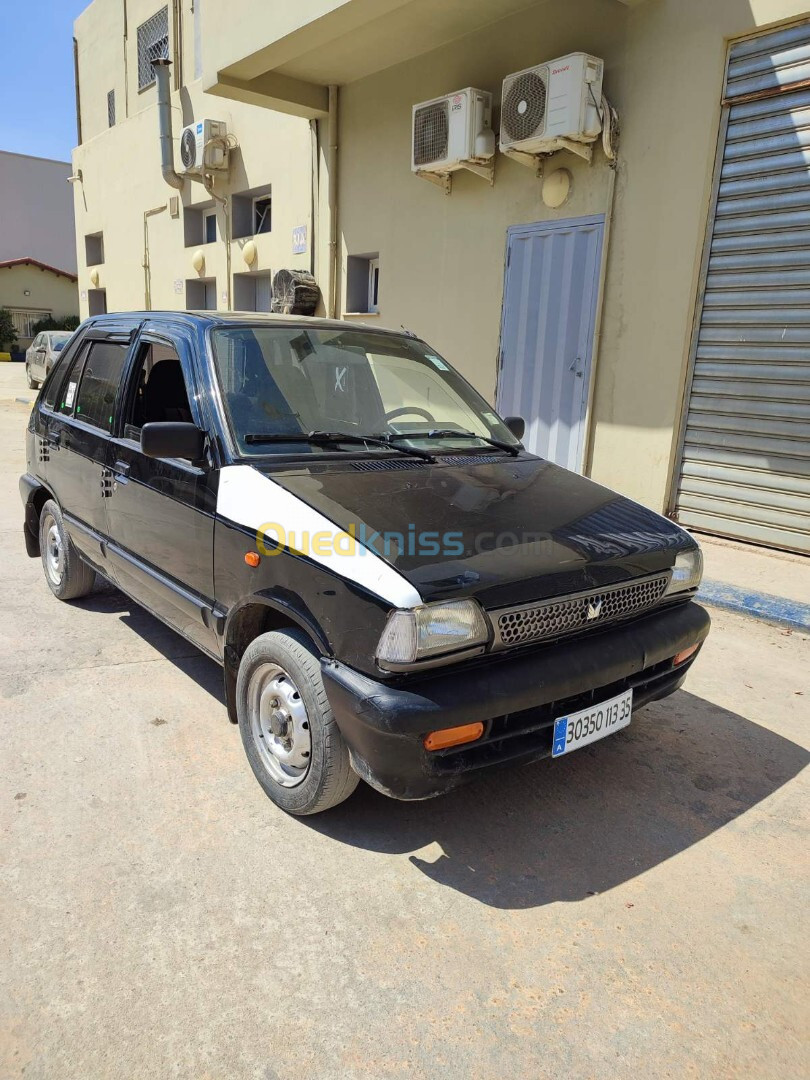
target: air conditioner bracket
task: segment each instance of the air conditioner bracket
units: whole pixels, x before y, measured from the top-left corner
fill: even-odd
[[[544,169],[544,159],[546,155],[538,155],[512,149],[504,149],[502,152],[507,156],[519,163],[530,168],[534,169],[538,178],[542,178]]]
[[[442,189],[446,195],[450,195],[452,188],[452,178],[450,174],[436,173],[421,169],[416,171],[415,175],[429,181]]]
[[[470,161],[464,163],[463,167],[468,170],[485,179],[489,182],[490,186],[494,186],[494,175],[495,169],[494,158],[485,163],[481,163]]]

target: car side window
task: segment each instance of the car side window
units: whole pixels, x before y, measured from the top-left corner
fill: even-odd
[[[81,373],[73,404],[73,416],[109,433],[112,426],[116,397],[122,374],[128,346],[122,343],[102,341],[94,341],[91,345]]]
[[[144,423],[172,421],[193,422],[187,386],[180,359],[177,353],[171,346],[156,342],[143,342],[136,360],[134,375],[135,382],[125,410],[124,423],[124,437],[138,442]]]
[[[82,347],[72,358],[64,379],[61,380],[59,397],[56,403],[56,411],[64,415],[73,415],[77,387],[82,368],[89,349],[89,343],[85,343]]]
[[[63,358],[59,357],[56,361],[46,381],[43,392],[42,402],[44,406],[51,410],[54,408],[59,387],[61,383],[65,367]]]

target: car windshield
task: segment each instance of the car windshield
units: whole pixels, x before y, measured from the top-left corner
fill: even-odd
[[[493,442],[513,451],[519,444],[503,422],[471,386],[426,344],[409,336],[358,329],[241,326],[215,328],[211,334],[212,348],[231,430],[240,452],[245,455],[323,451],[332,442],[339,446],[341,433],[354,440],[353,450],[362,436],[432,451],[491,449]],[[310,433],[319,433],[310,446],[305,437]]]

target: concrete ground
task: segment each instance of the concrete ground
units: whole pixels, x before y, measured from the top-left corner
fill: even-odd
[[[0,365],[0,706],[4,736],[0,748],[0,1077],[137,1080],[153,1077],[281,1080],[361,1078],[643,1077],[798,1078],[808,1075],[807,784],[809,638],[723,611],[683,691],[640,712],[627,730],[565,758],[491,776],[444,798],[421,804],[393,803],[363,786],[343,807],[309,821],[285,817],[263,796],[244,759],[238,731],[225,720],[218,667],[111,588],[69,605],[51,598],[38,563],[24,556],[17,485],[27,409],[6,393]]]

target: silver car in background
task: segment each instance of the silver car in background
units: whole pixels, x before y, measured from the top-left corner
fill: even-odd
[[[37,389],[41,386],[51,369],[58,355],[72,336],[72,331],[63,331],[55,330],[40,332],[34,339],[27,351],[25,361],[28,386],[32,389]]]

